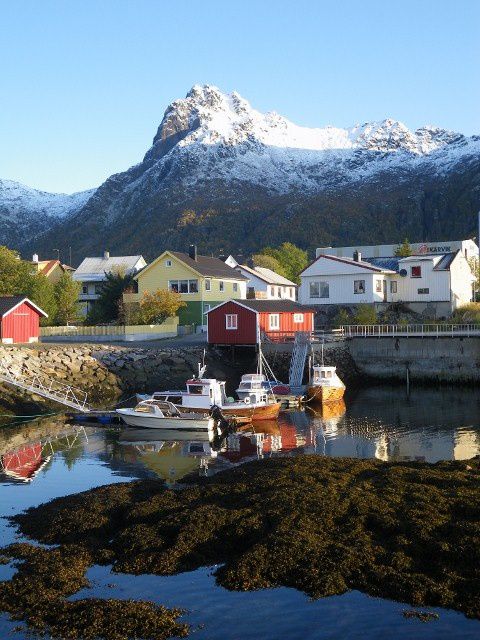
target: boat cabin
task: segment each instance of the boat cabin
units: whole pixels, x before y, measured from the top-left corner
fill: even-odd
[[[341,381],[336,372],[336,367],[334,366],[314,365],[312,368],[312,384],[316,386],[333,386],[337,387],[343,385],[342,381]]]
[[[186,391],[173,391],[155,392],[152,397],[155,399],[168,401],[186,408],[203,409],[209,410],[214,405],[224,406],[227,402],[227,398],[225,390],[225,382],[214,379],[194,378],[186,381]]]

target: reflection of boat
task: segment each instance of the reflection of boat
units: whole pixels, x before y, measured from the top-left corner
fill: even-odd
[[[216,420],[211,416],[207,416],[202,413],[196,413],[188,412],[181,413],[177,407],[170,402],[153,399],[141,401],[133,408],[127,408],[117,409],[116,412],[129,426],[160,429],[166,429],[178,431],[184,430],[195,431],[214,431],[216,424]]]
[[[314,405],[313,407],[307,407],[312,410],[315,415],[322,418],[326,420],[340,417],[344,415],[346,411],[346,406],[345,402],[343,398],[341,399],[318,405]]]
[[[120,447],[119,452],[122,458],[127,459],[131,462],[138,461],[169,484],[173,484],[188,474],[197,470],[206,473],[209,463],[217,457],[217,452],[213,447],[207,432],[183,431],[174,433],[170,430],[143,430],[127,429],[120,434],[119,443]]]
[[[245,425],[236,430],[239,432],[244,433],[255,433],[253,434],[263,433],[267,435],[280,435],[280,428],[279,424],[277,420],[262,420],[260,421],[252,421],[251,424]]]

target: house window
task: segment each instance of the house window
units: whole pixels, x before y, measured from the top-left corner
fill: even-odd
[[[290,296],[292,300],[294,297],[294,290],[291,286],[290,291]]]
[[[238,283],[234,282],[233,285],[233,291],[236,292],[238,291]]]
[[[271,286],[273,287],[270,287],[271,296],[274,297],[275,297],[275,287]]]
[[[429,288],[419,288],[418,290],[417,288],[417,293],[420,294],[429,294]]]
[[[280,323],[279,318],[280,318],[279,314],[269,314],[269,329],[272,330],[278,330],[280,327]]]
[[[421,266],[412,266],[411,269],[411,277],[414,278],[420,278],[422,277],[421,270]]]
[[[354,294],[364,294],[365,292],[365,280],[354,280]]]
[[[184,294],[193,293],[198,293],[198,280],[170,280],[168,283],[168,287],[170,291],[172,291]]]
[[[84,294],[88,294],[88,285],[83,285],[82,288],[82,293]]]
[[[224,291],[224,281],[219,281],[219,291],[222,292]]]
[[[377,293],[381,293],[382,291],[382,280],[378,280],[377,278],[376,283],[376,291]]]
[[[207,314],[207,312],[211,309],[211,305],[209,304],[204,304],[204,309],[203,313],[206,314]]]
[[[205,291],[210,291],[211,289],[211,281],[210,279],[206,279],[205,282]]]
[[[277,287],[277,297],[280,298],[281,298],[281,287]]]
[[[225,319],[226,325],[226,329],[229,330],[237,330],[238,326],[238,315],[236,314],[226,314]]]
[[[320,281],[321,282],[315,281],[310,283],[310,298],[329,298],[329,283]]]
[[[304,315],[300,313],[295,313],[297,314],[294,314],[293,322],[296,323],[303,323],[304,321]]]
[[[165,266],[167,267],[171,267],[172,265],[172,261],[170,259],[166,259],[168,260],[165,260]]]
[[[102,292],[103,287],[102,284],[96,285],[95,284],[94,290],[96,295],[100,295]]]
[[[397,293],[397,281],[391,281],[390,284],[390,291],[393,295],[393,293]]]

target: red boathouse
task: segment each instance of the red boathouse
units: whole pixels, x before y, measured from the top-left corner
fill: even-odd
[[[264,335],[272,340],[293,339],[296,332],[312,332],[314,327],[314,313],[312,309],[290,300],[276,300],[247,299],[243,300],[229,300],[213,308],[207,312],[208,344],[225,345],[256,345],[258,341],[258,336]]]
[[[48,315],[25,296],[0,296],[0,338],[2,343],[27,343],[38,342],[39,334],[39,325],[40,317],[48,317]]]

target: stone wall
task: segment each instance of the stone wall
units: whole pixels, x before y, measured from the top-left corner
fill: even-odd
[[[359,370],[364,374],[373,378],[405,381],[408,373],[410,380],[430,382],[475,383],[480,381],[480,337],[451,337],[443,336],[418,338],[414,337],[380,338],[352,338],[347,341],[349,351]]]
[[[0,347],[0,360],[3,367],[12,374],[21,374],[28,377],[39,375],[46,384],[52,380],[71,385],[88,393],[88,403],[97,407],[107,407],[135,392],[151,391],[164,388],[183,388],[187,378],[197,371],[197,364],[203,351],[199,348],[179,349],[146,349],[92,344],[69,346],[65,345],[41,346],[28,348],[4,346]],[[12,414],[41,412],[51,408],[62,409],[59,405],[48,401],[3,383],[0,387],[0,403],[6,411]]]

